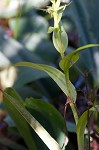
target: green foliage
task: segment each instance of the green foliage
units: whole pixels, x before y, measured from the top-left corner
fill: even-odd
[[[84,148],[84,134],[87,123],[88,111],[85,111],[81,117],[80,118],[77,125],[77,129],[76,133],[77,131],[78,142],[78,146],[80,150],[83,150]]]
[[[63,58],[64,54],[64,53],[66,49],[68,44],[68,40],[67,35],[64,29],[63,25],[59,25],[59,30],[58,28],[54,28],[53,35],[53,43],[58,52],[60,53]]]
[[[80,150],[83,150],[84,148],[84,134],[88,119],[88,112],[89,110],[89,117],[93,112],[97,112],[95,111],[99,112],[99,106],[97,105],[84,112],[79,119],[76,130],[78,139],[79,139],[78,142],[78,146]]]
[[[72,67],[75,62],[76,64],[76,62],[79,58],[79,57],[78,53],[82,51],[87,48],[99,46],[99,44],[88,44],[90,45],[86,45],[79,48],[75,50],[75,51],[68,54],[64,57],[63,58],[60,62],[59,64],[61,69],[64,71],[66,80],[66,86],[68,91],[68,95],[66,96],[70,96],[71,100],[73,100],[75,103],[76,99],[76,94],[74,86],[73,87],[69,79],[69,71],[70,67]]]
[[[82,114],[80,118],[78,116],[77,110],[75,105],[76,101],[77,94],[76,90],[74,86],[71,82],[69,77],[70,69],[79,59],[79,53],[85,49],[99,46],[99,44],[90,44],[77,48],[76,50],[66,55],[65,54],[68,44],[68,37],[62,22],[62,17],[67,5],[65,4],[61,7],[61,0],[50,0],[52,5],[47,7],[46,9],[42,9],[50,15],[54,20],[54,25],[48,28],[48,22],[44,18],[37,15],[36,11],[32,11],[32,17],[28,13],[26,17],[24,17],[24,13],[26,13],[38,4],[39,4],[39,0],[37,1],[33,1],[29,0],[31,1],[26,1],[26,3],[19,6],[19,1],[17,1],[18,7],[14,11],[2,13],[2,17],[12,17],[16,16],[21,12],[23,16],[18,18],[11,18],[9,22],[9,26],[11,27],[14,32],[18,41],[13,40],[10,38],[3,36],[6,40],[6,47],[3,38],[0,42],[4,52],[8,49],[7,54],[9,53],[9,49],[12,51],[15,45],[17,50],[14,52],[21,53],[20,56],[14,54],[14,59],[11,54],[9,58],[12,62],[16,63],[16,65],[30,68],[26,70],[23,68],[20,69],[19,76],[14,86],[17,88],[21,87],[32,81],[36,81],[36,80],[50,76],[56,83],[65,94],[67,97],[67,104],[70,104],[76,124],[76,128],[78,147],[79,150],[83,150],[84,146],[84,133],[86,126],[88,122],[88,112],[89,110],[89,115],[96,110],[95,107],[93,107]],[[6,105],[7,109],[15,123],[20,133],[23,137],[26,144],[29,150],[36,150],[41,149],[47,150],[48,148],[52,150],[61,150],[64,142],[64,149],[68,142],[68,140],[66,136],[66,141],[64,141],[64,135],[65,137],[64,128],[64,121],[62,116],[58,113],[56,109],[49,104],[43,101],[37,99],[31,98],[27,98],[24,102],[20,97],[15,90],[11,88],[7,88],[4,92],[4,102]],[[47,27],[48,29],[48,33],[52,33],[53,44],[56,49],[60,54],[61,58],[59,65],[62,71],[59,70],[49,65],[45,65],[44,63],[50,64],[53,56],[53,47],[49,41],[49,38],[47,34]],[[43,51],[39,51],[34,48],[38,49],[38,44],[41,49],[41,41],[47,41],[52,48],[46,49],[50,52],[46,52],[46,57],[44,60]],[[88,40],[85,38],[83,43],[81,38],[80,42],[83,46],[88,41],[88,44],[92,42],[91,38],[88,38],[88,31],[85,36]],[[77,7],[83,5],[83,2],[76,0]],[[19,148],[19,145],[16,145],[16,149],[26,149],[23,147]],[[26,51],[25,49],[23,53],[24,46],[32,52]],[[1,28],[0,32],[3,35],[5,35]],[[42,0],[43,7],[46,3]],[[55,55],[58,55],[55,53],[53,60],[56,59]],[[22,59],[25,55],[25,61]],[[12,149],[15,143],[12,143]],[[84,35],[84,33],[82,30],[81,34]],[[42,58],[39,57],[40,53],[42,56]],[[82,13],[82,9],[78,11]],[[28,29],[24,28],[28,25]],[[41,73],[36,70],[43,71]],[[26,86],[26,91],[29,90]],[[43,94],[37,93],[41,96]],[[39,20],[42,21],[38,24]],[[38,40],[35,42],[36,37]],[[19,8],[25,8],[20,10]],[[19,27],[15,24],[19,24]],[[32,62],[26,62],[30,60]],[[43,89],[42,85],[40,89]],[[9,140],[7,144],[9,146]],[[35,95],[37,94],[34,90]],[[20,41],[23,45],[19,43]],[[11,44],[13,46],[8,46]],[[50,53],[50,58],[48,57]],[[47,58],[49,61],[47,62]],[[87,65],[86,61],[84,60]],[[30,125],[32,128],[31,130]],[[84,31],[84,25],[83,28]]]
[[[26,108],[28,108],[32,114],[43,126],[51,135],[60,145],[62,148],[64,137],[64,122],[63,118],[60,114],[51,104],[47,103],[42,100],[31,98],[27,98],[25,102]],[[65,140],[67,140],[66,143],[68,142],[68,139]]]
[[[37,134],[43,141],[47,146],[48,148],[52,150],[56,149],[59,150],[61,149],[59,145],[50,135],[44,128],[33,116],[33,114],[31,115],[27,110],[25,107],[29,108],[34,110],[35,118],[40,112],[40,117],[42,116],[45,120],[45,115],[49,115],[52,113],[51,118],[53,120],[55,120],[55,118],[58,118],[57,126],[56,127],[56,123],[50,120],[50,117],[46,116],[47,120],[47,124],[49,121],[51,124],[52,130],[56,132],[56,137],[58,133],[59,134],[64,137],[63,130],[62,132],[64,125],[63,119],[61,116],[54,108],[45,102],[42,101],[41,103],[40,101],[33,99],[27,99],[26,102],[23,101],[15,91],[11,88],[7,88],[4,92],[4,102],[6,105],[8,110],[11,115],[11,116],[16,124],[18,129],[23,137],[29,149],[29,150],[38,149],[36,143],[34,142],[35,140],[34,136],[33,138],[30,129],[28,125],[29,124]],[[43,111],[41,114],[41,109]],[[33,107],[34,104],[34,109]],[[46,114],[45,113],[46,110]],[[55,138],[55,135],[54,136]]]
[[[66,95],[67,95],[67,90],[65,82],[65,77],[63,73],[59,70],[51,66],[41,64],[37,64],[26,62],[20,62],[16,64],[16,66],[20,66],[31,67],[35,69],[36,69],[46,72],[57,84]]]
[[[60,3],[61,2],[57,1],[58,2],[52,1],[52,7],[50,7],[51,12],[50,13],[54,18],[54,27],[50,27],[48,31],[49,33],[53,32],[53,42],[56,49],[58,50],[62,57],[62,60],[60,62],[60,67],[64,72],[65,78],[65,82],[63,83],[66,83],[65,88],[65,94],[69,97],[71,101],[69,102],[74,115],[75,121],[77,126],[79,121],[78,116],[75,107],[76,106],[72,103],[75,103],[76,99],[76,92],[75,88],[72,84],[69,79],[69,70],[72,66],[79,58],[79,57],[78,53],[83,50],[87,48],[93,47],[95,46],[99,46],[99,44],[91,44],[83,46],[77,49],[73,52],[65,56],[64,57],[64,52],[67,46],[67,44],[64,45],[64,38],[66,42],[67,40],[63,37],[65,37],[65,33],[64,29],[63,32],[60,27],[60,25],[57,18],[58,14],[57,13],[57,8],[59,8]],[[55,76],[56,74],[54,70],[56,70],[51,67],[38,64],[35,64],[26,62],[22,62],[15,65],[19,66],[23,66],[32,67],[37,69],[42,70],[48,73],[51,78],[56,82],[63,91],[64,87],[59,83],[61,83],[58,79],[57,81],[57,76]],[[78,138],[78,146],[79,150],[81,150],[81,146],[82,146],[84,142],[84,138],[80,138],[82,139],[82,143],[80,143],[81,139],[80,141],[79,135]],[[84,124],[83,125],[83,129],[85,129],[86,125],[85,122],[88,123],[87,122],[87,118],[85,118],[85,120]],[[50,69],[48,72],[48,68]],[[61,80],[61,76],[59,76],[60,78]],[[78,134],[78,132],[77,130],[77,136]],[[62,25],[61,27],[63,27]],[[82,122],[82,119],[81,120]]]
[[[67,33],[66,33],[62,24],[61,19],[63,13],[67,5],[61,6],[60,7],[60,2],[62,1],[58,0],[56,1],[51,1],[52,3],[52,7],[48,7],[47,11],[51,16],[52,17],[54,18],[54,27],[49,27],[48,32],[49,33],[53,32],[53,38],[52,36],[53,42],[53,43],[56,49],[61,55],[62,58],[64,55],[64,53],[68,45],[68,40]],[[49,10],[50,8],[50,12]]]
[[[23,116],[24,116],[23,111],[25,110],[24,103],[17,93],[12,89],[10,87],[8,90],[7,88],[5,92],[4,93],[4,103],[5,103],[8,110],[11,116],[16,124],[18,129],[20,133],[23,137],[27,145],[30,150],[34,149],[36,150],[36,146],[33,140],[32,135],[29,128],[28,124],[26,120]]]

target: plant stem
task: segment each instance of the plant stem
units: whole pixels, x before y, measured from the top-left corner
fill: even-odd
[[[64,111],[64,142],[62,148],[63,149],[65,145],[66,141],[66,113],[67,107],[68,103],[67,105],[68,97],[67,100],[65,104]]]
[[[73,114],[75,120],[76,126],[77,127],[79,117],[78,119],[78,115],[77,110],[74,103],[72,102],[71,101],[70,106],[72,110]],[[82,150],[79,148],[80,143],[78,135],[80,133],[77,133],[77,138],[78,150]]]
[[[72,102],[71,101],[70,106],[72,110],[75,121],[77,127],[78,119],[78,114],[74,103]]]

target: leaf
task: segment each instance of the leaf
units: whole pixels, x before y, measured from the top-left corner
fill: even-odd
[[[45,72],[54,80],[64,93],[68,96],[70,96],[70,94],[68,93],[72,92],[71,101],[72,99],[74,103],[76,99],[76,92],[75,88],[71,82],[69,81],[68,83],[68,78],[66,82],[65,77],[63,73],[57,69],[53,67],[46,65],[40,64],[36,64],[28,62],[19,62],[18,64],[17,62],[15,66],[22,66],[31,67]],[[70,87],[70,89],[68,88],[69,87]],[[70,91],[71,88],[72,90]],[[69,86],[67,85],[71,85]]]
[[[16,63],[15,66],[24,66],[33,68],[39,70],[46,72],[57,84],[66,95],[68,94],[68,93],[65,81],[65,77],[63,73],[57,69],[51,66],[46,65],[42,64],[38,64],[27,62],[18,62],[20,63]]]
[[[76,130],[77,134],[78,145],[78,149],[81,150],[85,149],[84,148],[84,133],[87,123],[88,111],[85,111],[80,118],[78,122]]]
[[[87,48],[98,46],[99,46],[99,44],[90,44],[83,46],[77,49],[73,52],[68,54],[64,57],[63,58],[60,62],[59,64],[60,68],[64,71],[66,80],[66,85],[68,93],[68,94],[72,101],[73,100],[75,103],[76,99],[76,94],[77,96],[75,89],[75,88],[71,83],[69,79],[69,68],[73,66],[72,65],[79,59],[79,57],[78,53],[83,50]]]
[[[70,54],[72,53],[68,54],[64,57],[63,58],[60,62],[59,65],[62,70],[66,69],[64,68],[67,67],[68,67],[68,70],[71,66],[72,68],[72,66],[79,58],[79,57],[78,53],[74,54]]]
[[[18,129],[20,133],[23,137],[27,145],[29,150],[37,150],[35,143],[34,143],[32,135],[30,131],[29,126],[25,119],[21,114],[20,109],[22,108],[26,109],[24,107],[24,103],[18,94],[11,88],[7,88],[4,93],[4,103],[5,103],[9,113],[10,113],[11,116],[17,126]],[[18,111],[18,107],[20,107],[19,109]],[[16,106],[17,105],[19,106]]]
[[[24,127],[25,125],[26,127],[26,122],[29,124],[37,134],[47,146],[50,150],[56,150],[54,149],[61,150],[60,146],[59,145],[50,135],[37,120],[26,110],[24,106],[22,101],[19,98],[19,97],[15,91],[11,88],[7,88],[5,92],[4,93],[4,101],[10,113],[13,118],[14,121],[16,121],[17,125],[20,130],[20,132],[22,132]],[[29,143],[27,143],[30,148],[30,150],[36,149],[36,146],[34,144],[32,138],[29,139],[32,140],[32,141],[31,145],[29,141],[27,142]],[[28,131],[27,134],[27,135],[24,136],[27,137],[27,140],[29,140],[28,137],[28,133],[29,134],[32,132]],[[25,122],[24,123],[23,125],[23,120],[24,121],[27,121]],[[24,131],[24,132],[26,135],[26,131]],[[23,126],[20,126],[21,125]]]
[[[66,49],[68,45],[68,40],[67,33],[66,33],[62,24],[63,23],[60,23],[59,28],[54,30],[53,33],[53,43],[56,49],[61,55],[62,56],[63,56]]]
[[[63,47],[63,48],[64,53],[68,45],[68,37],[66,32],[61,22],[60,25],[60,29],[61,35],[60,33],[62,45]]]
[[[27,98],[25,102],[26,108],[28,108],[28,111],[29,109],[32,115],[33,113],[33,115],[43,126],[51,135],[61,146],[62,147],[64,140],[64,120],[60,113],[50,104],[42,100],[31,98]],[[68,139],[66,136],[66,143],[68,143]]]
[[[99,44],[88,44],[84,46],[82,46],[78,48],[73,52],[71,53],[77,53],[84,50],[85,49],[91,48],[94,47],[98,47],[99,45]]]
[[[76,63],[79,58],[79,57],[78,53],[88,48],[90,48],[94,47],[99,46],[99,44],[89,44],[78,48],[74,51],[68,54],[60,61],[59,65],[62,70],[66,69],[71,67],[74,63]],[[66,68],[66,67],[67,67],[68,68]]]
[[[76,129],[78,141],[78,148],[79,150],[83,150],[84,148],[84,133],[87,123],[88,114],[88,110],[84,112],[79,119],[78,122]],[[97,105],[89,109],[89,115],[93,114],[91,113],[97,111],[99,112],[99,105]]]

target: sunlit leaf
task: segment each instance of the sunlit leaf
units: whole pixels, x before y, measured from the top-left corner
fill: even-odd
[[[32,135],[30,131],[28,123],[26,121],[22,115],[20,111],[21,108],[24,108],[24,103],[20,97],[15,91],[16,90],[14,90],[10,88],[9,88],[5,90],[4,95],[4,103],[5,103],[9,113],[10,113],[11,116],[17,126],[18,129],[20,133],[23,137],[29,149],[30,150],[37,150],[35,143],[34,143]],[[19,106],[20,108],[20,109],[18,108]]]
[[[29,109],[32,115],[33,113],[33,115],[43,126],[51,135],[53,138],[57,140],[57,141],[61,146],[61,148],[64,142],[64,120],[60,113],[50,104],[42,100],[31,98],[27,98],[25,102],[26,108],[28,108],[28,111]],[[66,146],[68,142],[68,141],[67,137],[66,140]]]
[[[42,140],[47,146],[50,150],[56,150],[54,149],[61,150],[61,149],[59,145],[50,135],[37,120],[26,110],[24,106],[22,101],[20,100],[18,95],[17,94],[12,88],[8,88],[4,93],[4,101],[8,109],[8,110],[13,118],[13,119],[19,128],[21,133],[23,130],[24,125],[27,125],[26,123],[28,123],[33,129]],[[29,141],[28,141],[27,146],[28,145],[30,150],[36,149],[35,143],[33,141],[31,137],[30,140],[32,140],[32,141],[31,145]],[[28,131],[27,134],[26,133],[26,131],[24,131],[26,135],[27,139],[28,140],[28,134],[32,133]],[[25,121],[23,125],[23,122],[22,121]]]

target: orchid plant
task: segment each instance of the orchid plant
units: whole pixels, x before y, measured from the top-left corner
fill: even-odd
[[[97,107],[98,110],[98,106],[96,106],[89,109],[89,113],[87,109],[79,118],[76,106],[76,102],[77,94],[76,90],[74,86],[71,82],[69,78],[69,71],[72,66],[78,61],[79,57],[79,52],[80,52],[85,49],[97,46],[99,46],[99,44],[89,44],[78,48],[74,51],[66,55],[65,56],[65,52],[68,46],[68,37],[66,32],[62,23],[62,19],[63,13],[68,5],[71,3],[67,4],[61,5],[61,0],[50,0],[51,4],[51,6],[47,6],[47,8],[42,10],[48,13],[49,13],[50,17],[54,19],[54,25],[49,27],[48,30],[48,34],[52,33],[52,38],[53,44],[56,49],[59,53],[61,57],[59,64],[61,71],[51,66],[43,64],[37,64],[29,62],[20,62],[16,64],[15,65],[15,66],[19,66],[32,67],[32,68],[46,72],[56,83],[65,94],[67,98],[66,102],[64,110],[65,109],[64,113],[66,113],[66,109],[69,104],[71,108],[73,113],[73,115],[75,120],[77,137],[78,147],[79,150],[83,150],[84,148],[84,133],[87,123],[87,115],[94,111],[96,110],[95,108]],[[37,120],[25,109],[24,104],[20,99],[21,99],[17,94],[12,88],[7,88],[4,92],[4,101],[7,107],[9,112],[12,116],[13,120],[14,118],[13,111],[11,111],[11,109],[9,105],[10,103],[12,108],[15,107],[18,111],[19,114],[24,118],[26,122],[24,123],[28,123],[42,140],[50,150],[59,150],[64,149],[68,142],[67,137],[67,135],[64,136],[66,137],[63,143],[63,147],[58,144]],[[64,115],[64,122],[66,121],[65,114]],[[29,147],[29,149],[31,149],[32,150],[33,149]],[[19,125],[18,123],[17,126]]]

